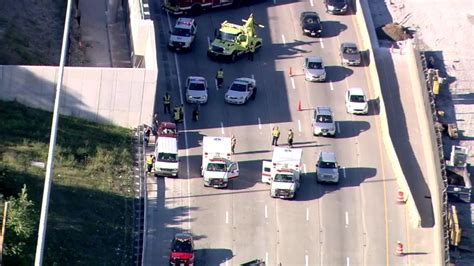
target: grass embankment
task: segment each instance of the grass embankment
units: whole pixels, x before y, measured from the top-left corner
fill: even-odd
[[[131,177],[132,157],[131,130],[118,127],[95,124],[79,119],[61,116],[59,123],[54,170],[54,174],[49,211],[44,261],[44,265],[131,265],[133,212],[132,183]],[[47,112],[25,107],[16,103],[0,101],[0,188],[5,197],[17,196],[25,183],[30,197],[34,202],[39,214],[43,189],[45,169],[30,166],[32,161],[47,162],[47,157],[52,114]],[[37,232],[27,247],[28,255],[21,259],[20,265],[33,265]],[[18,265],[18,261],[10,261],[10,265]]]

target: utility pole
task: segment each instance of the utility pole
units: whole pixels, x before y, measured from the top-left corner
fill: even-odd
[[[56,87],[56,93],[55,100],[52,123],[47,163],[44,186],[39,226],[37,243],[34,266],[41,266],[43,262],[44,245],[46,234],[48,209],[49,207],[50,193],[53,173],[54,157],[55,147],[56,143],[59,114],[60,93],[62,86],[65,62],[67,54],[68,42],[71,14],[72,0],[68,0],[67,5],[64,28],[61,51],[60,62]]]

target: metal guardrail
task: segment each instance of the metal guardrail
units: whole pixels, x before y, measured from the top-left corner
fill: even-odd
[[[436,139],[436,151],[439,155],[440,175],[442,183],[441,194],[441,205],[443,233],[444,247],[444,261],[445,265],[448,265],[450,261],[450,244],[449,221],[449,215],[448,196],[447,192],[448,184],[446,165],[443,148],[442,135],[442,130],[438,127],[434,126],[434,130]],[[429,110],[433,121],[433,125],[438,125],[438,114],[436,109],[435,96],[433,89],[433,80],[430,76],[428,69],[427,60],[424,52],[421,47],[423,47],[415,34],[414,42],[413,42],[415,51],[419,54],[418,65],[421,66],[420,73],[420,77],[424,79],[421,84],[424,84],[425,89],[422,93],[428,98],[429,104]]]
[[[144,128],[141,124],[137,128],[133,138],[133,142],[135,154],[135,161],[133,169],[134,198],[133,211],[134,215],[133,234],[134,238],[133,247],[133,265],[139,266],[143,265],[144,253],[146,245],[146,238],[144,235],[146,228],[146,208],[147,202],[146,198],[147,196],[145,164],[145,153],[144,132]]]

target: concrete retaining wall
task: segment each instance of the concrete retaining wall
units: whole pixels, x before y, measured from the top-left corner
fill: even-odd
[[[370,75],[371,81],[370,85],[374,94],[372,97],[378,100],[379,116],[379,127],[386,152],[390,161],[398,184],[400,188],[404,193],[406,199],[406,203],[409,211],[410,221],[413,226],[418,227],[421,225],[421,218],[418,210],[413,198],[409,187],[397,156],[390,135],[385,106],[381,89],[380,81],[375,63],[375,59],[373,49],[378,48],[378,44],[367,0],[363,0],[359,1],[354,1],[356,5],[356,19],[363,44],[362,50],[366,50],[368,51],[367,55],[370,63],[368,67]]]
[[[157,69],[154,24],[152,20],[150,20],[149,11],[144,9],[148,9],[148,2],[144,5],[141,0],[129,0],[128,3],[129,7],[130,35],[133,53],[133,56],[139,56],[144,58],[143,62],[137,62],[140,66],[143,64],[145,68],[152,69]]]
[[[151,124],[152,118],[157,74],[156,70],[144,69],[100,68],[66,67],[65,70],[60,105],[60,113],[86,119],[94,122],[112,124],[133,128],[142,123]],[[17,101],[28,106],[49,111],[53,110],[56,82],[58,67],[30,66],[0,66],[0,99],[7,101]]]

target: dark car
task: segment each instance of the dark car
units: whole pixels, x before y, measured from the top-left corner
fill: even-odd
[[[190,266],[194,265],[195,256],[194,251],[194,246],[193,239],[191,235],[187,233],[177,233],[171,243],[170,252],[170,257],[169,261],[170,265],[175,265],[179,266],[183,265],[186,266]]]
[[[178,131],[175,123],[169,122],[161,122],[158,128],[158,129],[157,133],[158,137],[172,137],[177,138],[178,134]]]
[[[326,11],[331,14],[347,14],[349,8],[348,5],[348,0],[325,0]]]
[[[341,44],[340,48],[340,52],[341,62],[342,65],[357,66],[361,65],[361,53],[355,43],[346,42]]]
[[[306,12],[302,12],[300,16],[300,25],[302,29],[304,35],[315,37],[320,37],[322,32],[322,27],[319,15],[315,12],[307,11]]]

